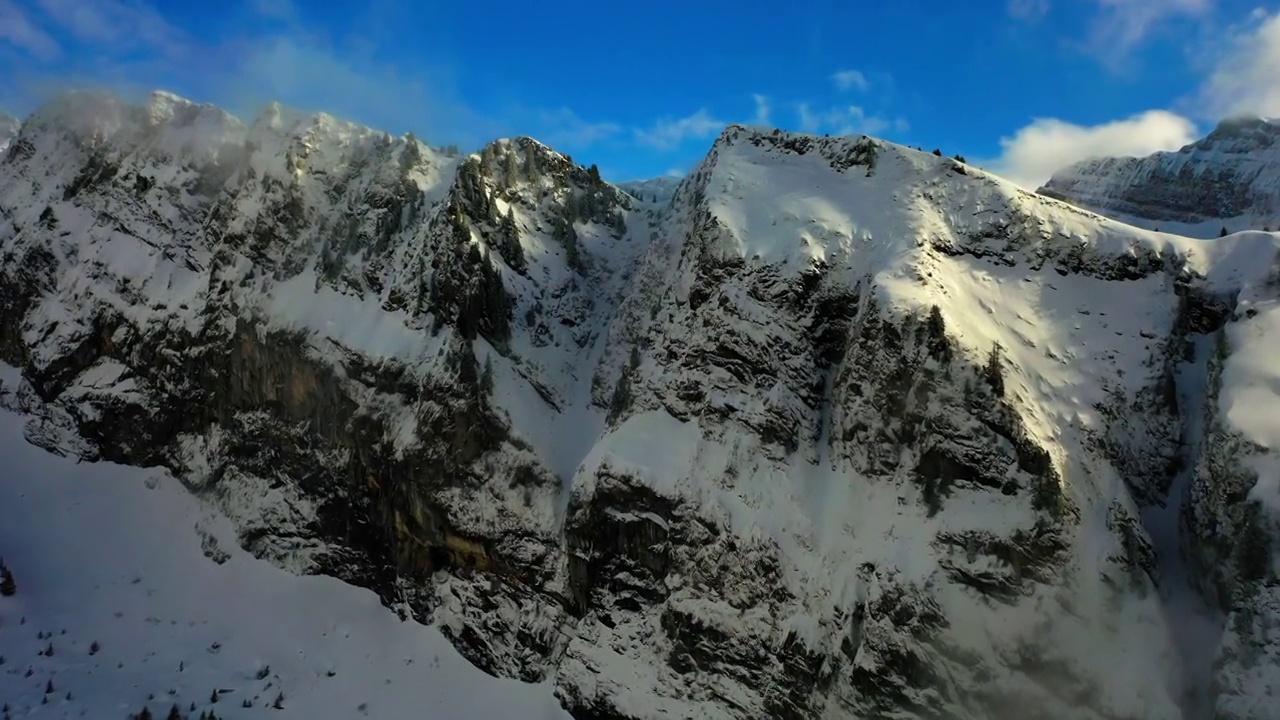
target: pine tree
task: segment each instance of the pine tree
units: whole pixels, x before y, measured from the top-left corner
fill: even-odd
[[[89,650],[89,655],[95,655],[101,649],[99,644],[96,640],[91,643]]]
[[[283,693],[278,693],[272,704],[272,708],[279,710],[283,710],[283,699],[284,701]]]
[[[211,691],[210,702],[212,704],[216,704],[219,699],[219,694],[216,688]]]
[[[51,678],[47,682],[45,690],[45,695],[54,693],[54,688]]]
[[[148,706],[144,706],[141,712],[136,716],[137,720],[153,720],[153,716]]]
[[[593,164],[588,168],[588,174],[592,182],[597,184],[601,182],[601,177],[597,165]]]
[[[633,378],[640,364],[640,358],[638,346],[633,345],[630,351],[627,366],[620,375],[610,400],[608,419],[611,423],[630,408],[634,399],[632,390]]]
[[[7,566],[0,559],[0,596],[13,596],[16,592],[16,583],[13,574]]]
[[[576,231],[571,225],[569,231],[565,239],[566,255],[566,259],[569,267],[577,271],[582,269],[582,260],[579,250],[578,239]]]
[[[178,706],[174,704],[168,714],[166,720],[183,720],[181,712]]]
[[[519,168],[516,154],[509,145],[503,160],[503,166],[506,184],[510,185],[517,179]]]
[[[941,150],[936,148],[933,152],[932,154],[935,156],[939,157],[943,156]]]
[[[986,365],[983,370],[983,374],[990,386],[994,394],[998,397],[1004,397],[1004,385],[1003,370],[1000,355],[1000,347],[997,342],[993,346]]]
[[[1228,235],[1229,234],[1227,229],[1224,225],[1220,230],[1219,237],[1224,237]]]
[[[513,208],[509,207],[507,212],[499,222],[499,240],[498,245],[499,253],[508,266],[517,272],[524,273],[527,268],[527,263],[520,240],[519,231],[514,216]]]

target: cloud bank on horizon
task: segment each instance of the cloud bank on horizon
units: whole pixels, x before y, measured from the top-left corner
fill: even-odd
[[[159,87],[250,115],[269,100],[327,112],[397,133],[413,131],[435,143],[475,147],[498,136],[532,134],[621,180],[658,175],[694,164],[725,123],[744,122],[822,134],[869,134],[910,145],[962,153],[1023,186],[1037,187],[1059,168],[1093,156],[1138,155],[1180,148],[1227,115],[1280,116],[1280,3],[1259,9],[1243,0],[987,0],[959,7],[941,0],[920,0],[910,12],[891,9],[849,11],[824,0],[798,0],[784,18],[717,0],[694,12],[661,0],[640,16],[572,0],[573,8],[528,10],[514,0],[405,13],[389,0],[368,0],[348,9],[300,0],[240,0],[217,10],[144,0],[0,0],[0,74],[16,79],[0,90],[0,106],[27,113],[47,94],[68,86],[103,86],[132,96]],[[859,28],[854,44],[830,31],[851,21]],[[505,17],[502,23],[476,24],[479,17]]]
[[[1155,108],[1124,118],[1086,126],[1051,118],[1038,118],[1013,134],[1000,138],[1001,154],[989,162],[992,170],[1026,187],[1039,187],[1053,172],[1084,159],[1112,156],[1144,156],[1159,151],[1176,150],[1194,141],[1203,131],[1192,118],[1212,123],[1231,116],[1250,115],[1280,118],[1280,13],[1255,8],[1246,21],[1230,28],[1221,45],[1227,51],[1207,59],[1211,68],[1202,85],[1176,103],[1185,113]],[[1137,0],[1099,0],[1118,24],[1116,28],[1095,31],[1107,35],[1116,35],[1122,43],[1133,47],[1165,15],[1178,13],[1203,15],[1212,10],[1213,0],[1171,0],[1164,2]],[[1014,0],[1014,8],[1029,0]]]

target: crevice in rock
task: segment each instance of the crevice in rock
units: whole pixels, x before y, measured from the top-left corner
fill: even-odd
[[[1156,554],[1156,581],[1165,617],[1178,653],[1177,674],[1171,681],[1177,684],[1184,720],[1210,720],[1213,716],[1212,676],[1216,650],[1224,628],[1224,616],[1214,601],[1204,596],[1193,579],[1192,561],[1194,536],[1186,528],[1186,509],[1208,431],[1208,399],[1211,391],[1210,364],[1221,331],[1221,321],[1204,325],[1186,322],[1185,305],[1175,329],[1174,342],[1183,341],[1181,361],[1172,369],[1177,412],[1181,425],[1177,461],[1162,504],[1151,504],[1142,509],[1142,520]]]

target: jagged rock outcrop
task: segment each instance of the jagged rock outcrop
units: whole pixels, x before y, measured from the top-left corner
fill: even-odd
[[[21,124],[19,120],[0,111],[0,153],[3,153],[11,142],[17,135]]]
[[[1224,227],[1230,232],[1280,228],[1280,121],[1249,117],[1224,120],[1208,136],[1175,152],[1159,152],[1143,158],[1103,158],[1086,160],[1057,172],[1038,192],[1133,224],[1198,237],[1216,237]]]
[[[1275,579],[1274,554],[1231,545],[1240,528],[1269,529],[1274,511],[1240,505],[1251,482],[1228,435],[1265,457],[1271,446],[1255,425],[1216,411],[1203,457],[1193,449],[1175,385],[1198,356],[1185,348],[1236,326],[1244,297],[1267,298],[1275,239],[1256,233],[1209,247],[1140,231],[1017,189],[960,163],[866,138],[822,138],[731,126],[670,196],[618,189],[533,139],[500,140],[465,158],[335,120],[271,106],[251,124],[162,93],[140,108],[95,94],[61,97],[26,121],[0,167],[0,360],[21,370],[23,383],[0,389],[0,403],[29,412],[28,438],[56,452],[168,468],[235,520],[246,548],[299,572],[327,573],[376,590],[391,608],[439,626],[469,660],[493,673],[552,683],[575,718],[717,717],[1181,718],[1176,629],[1164,613],[1158,548],[1142,511],[1172,498],[1176,467],[1204,467],[1186,504],[1188,554],[1204,564],[1205,589],[1232,598]],[[1223,714],[1260,701],[1249,683],[1274,645],[1238,629],[1225,637],[1217,696]],[[1233,388],[1248,380],[1253,343],[1214,382]]]

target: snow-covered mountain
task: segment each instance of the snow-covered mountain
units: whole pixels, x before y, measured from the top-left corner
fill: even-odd
[[[1208,136],[1175,152],[1159,152],[1143,158],[1104,158],[1087,160],[1057,172],[1039,192],[1145,228],[1204,238],[1216,237],[1223,231],[1280,229],[1280,120],[1241,116],[1223,121]]]
[[[684,178],[681,176],[665,175],[647,180],[624,182],[617,186],[641,202],[667,206],[674,197],[680,185]]]
[[[436,627],[473,663],[495,674],[550,684],[574,718],[1266,718],[1280,686],[1280,600],[1273,549],[1280,530],[1277,394],[1277,236],[1253,231],[1208,243],[1137,229],[1023,190],[959,162],[864,137],[826,138],[731,125],[664,205],[613,186],[532,139],[501,140],[468,157],[445,157],[419,142],[273,106],[247,126],[216,109],[159,93],[140,108],[97,94],[64,96],[26,121],[0,168],[0,359],[22,370],[6,402],[32,414],[27,439],[60,454],[166,468],[232,520],[249,552],[300,573],[326,574],[375,590],[390,607]]]
[[[3,153],[13,139],[18,133],[20,126],[20,121],[15,118],[0,111],[0,153]]]

